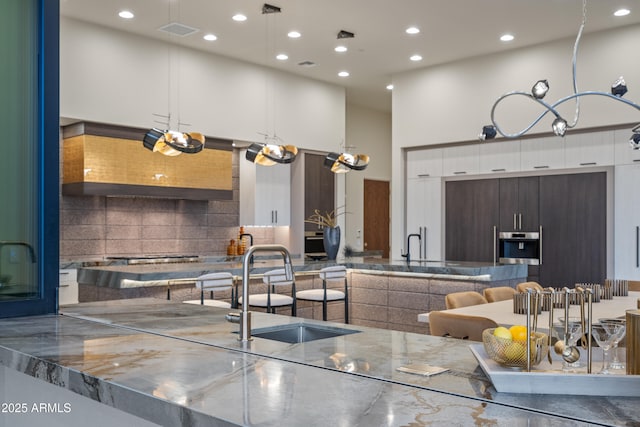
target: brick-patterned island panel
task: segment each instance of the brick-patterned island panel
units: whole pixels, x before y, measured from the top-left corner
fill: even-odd
[[[485,277],[436,275],[358,270],[352,270],[350,276],[351,297],[350,304],[350,315],[352,324],[388,329],[420,333],[425,333],[429,330],[427,324],[418,322],[418,314],[432,311],[445,309],[445,295],[452,292],[469,291],[476,291],[481,293],[487,287],[507,286],[514,287],[519,283],[527,280],[523,278],[515,278],[498,281],[490,281]]]

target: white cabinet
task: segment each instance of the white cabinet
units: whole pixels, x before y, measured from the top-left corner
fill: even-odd
[[[291,168],[289,164],[278,164],[271,166],[260,166],[245,160],[244,150],[241,154],[240,169],[240,225],[279,226],[290,226],[290,190]]]
[[[616,279],[640,280],[640,214],[640,194],[637,189],[640,182],[640,165],[625,165],[615,167],[614,178],[615,185],[614,196],[614,267]]]
[[[565,167],[570,168],[576,168],[592,166],[606,166],[614,164],[613,137],[613,131],[606,131],[602,132],[595,132],[566,135],[565,139]]]
[[[484,142],[479,144],[479,173],[491,173],[516,172],[520,170],[520,140],[507,140],[506,141],[490,142]]]
[[[546,137],[542,138],[521,139],[521,171],[553,169],[565,168],[565,143],[563,138],[559,137]]]
[[[477,174],[479,169],[479,144],[475,144],[471,145],[466,145],[449,147],[443,148],[443,175],[446,176],[472,174]]]
[[[77,304],[79,302],[77,276],[77,269],[60,269],[59,274],[58,304],[61,305]]]
[[[629,141],[632,135],[631,128],[627,129],[615,130],[613,133],[614,155],[615,164],[618,165],[638,163],[640,162],[640,150],[635,150],[631,148]]]
[[[407,179],[427,177],[437,177],[442,176],[443,166],[443,150],[439,148],[437,149],[427,149],[411,151],[406,151],[406,167]]]
[[[441,178],[415,178],[407,180],[406,193],[406,228],[407,234],[419,234],[421,238],[421,249],[416,238],[411,239],[411,259],[415,260],[419,259],[442,260],[441,244],[442,240],[442,190],[443,186]],[[406,251],[406,236],[404,236],[402,252]]]

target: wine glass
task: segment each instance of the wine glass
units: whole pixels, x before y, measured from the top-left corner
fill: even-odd
[[[580,318],[571,317],[567,323],[567,332],[566,336],[563,336],[565,352],[570,353],[568,349],[574,347],[579,357],[578,349],[575,346],[578,340],[582,335],[582,324]],[[568,361],[563,357],[563,371],[570,371],[581,366],[579,360],[576,360],[572,362]],[[561,324],[558,328],[559,336],[564,333],[564,318],[558,318]]]
[[[619,331],[619,329],[623,326],[619,324],[618,325],[611,323],[609,328],[601,324],[596,324],[592,325],[592,333],[593,337],[603,351],[603,363],[602,368],[599,373],[602,374],[610,374],[608,360],[609,354],[608,354],[616,335]]]
[[[611,348],[612,350],[612,359],[609,365],[609,369],[625,369],[625,364],[621,362],[618,356],[618,346],[620,342],[624,337],[626,333],[626,319],[622,318],[609,318],[605,319],[599,319],[600,324],[602,324],[605,328],[609,328],[611,334],[615,334],[613,339]],[[621,327],[617,327],[616,325],[621,325]]]

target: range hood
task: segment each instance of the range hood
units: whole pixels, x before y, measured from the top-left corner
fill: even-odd
[[[142,140],[148,129],[143,129],[87,122],[82,122],[63,127],[63,168],[62,193],[66,195],[133,196],[198,200],[232,200],[232,141],[207,137],[205,147],[200,153],[187,156],[167,157],[143,148]]]

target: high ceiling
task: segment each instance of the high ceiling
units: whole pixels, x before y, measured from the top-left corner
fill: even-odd
[[[346,87],[347,101],[385,111],[391,111],[391,94],[386,88],[395,74],[410,70],[565,38],[575,38],[582,18],[582,0],[273,0],[266,2],[281,8],[281,13],[262,14],[263,0],[61,0],[61,14],[65,16],[250,62],[264,65]],[[590,0],[587,4],[586,33],[640,23],[640,8],[636,0]],[[176,22],[198,30],[185,37],[173,36],[158,30],[170,22]],[[127,20],[120,18],[118,12],[124,9],[134,12],[135,17]],[[631,9],[631,14],[624,17],[614,17],[613,12],[621,8]],[[355,37],[337,40],[339,30],[355,33]],[[503,43],[498,37],[506,33],[514,34],[515,40]],[[417,26],[421,32],[416,35],[408,35],[404,30],[410,26]],[[243,22],[236,22],[230,17],[241,12],[248,18]],[[302,36],[294,40],[286,36],[290,30],[298,30]],[[289,60],[279,61],[273,57],[280,52],[288,53]],[[336,53],[333,48],[341,43],[349,49],[344,53]],[[216,41],[204,41],[203,36],[209,33],[217,35]],[[419,54],[423,59],[417,62],[410,61],[409,56]],[[338,77],[338,71],[349,71],[350,77]],[[314,66],[298,65],[305,61],[313,62]]]

